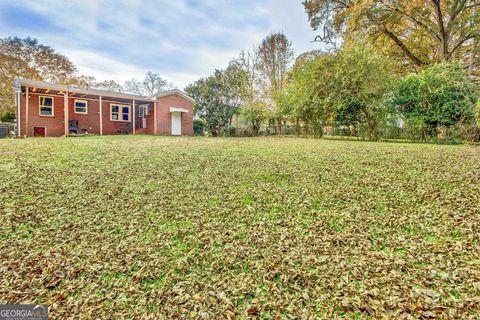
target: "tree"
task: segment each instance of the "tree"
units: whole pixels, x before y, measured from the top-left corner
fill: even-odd
[[[422,135],[424,139],[428,136],[435,138],[438,133],[438,129],[443,126],[447,128],[460,124],[471,123],[475,122],[476,105],[478,98],[476,94],[475,88],[467,79],[460,65],[456,63],[442,63],[430,67],[419,74],[411,74],[402,79],[392,98],[392,103],[397,109],[400,114],[404,116],[408,124],[416,127],[422,131]]]
[[[259,53],[257,48],[249,50],[242,50],[239,57],[231,62],[231,63],[235,65],[240,69],[244,71],[245,75],[243,78],[245,80],[244,87],[245,89],[244,102],[241,108],[241,114],[246,123],[251,127],[253,135],[258,135],[262,123],[266,118],[267,115],[266,108],[267,107],[262,95],[262,77],[259,68]]]
[[[98,83],[94,83],[93,87],[94,87],[98,89],[116,92],[120,92],[124,90],[122,86],[115,81],[113,80],[106,80]]]
[[[143,81],[141,81],[134,79],[125,82],[124,87],[125,91],[130,93],[139,95],[144,96],[153,96],[169,89],[170,87],[166,80],[162,78],[159,74],[151,72],[147,72]]]
[[[97,85],[97,81],[95,77],[93,76],[85,75],[83,74],[75,78],[75,82],[74,85],[79,86],[79,87],[88,89],[89,88],[94,87]]]
[[[281,94],[287,78],[290,65],[293,59],[294,55],[291,42],[284,34],[279,32],[268,35],[262,42],[258,49],[258,67],[262,75],[267,81],[267,91],[270,101],[273,102],[272,110],[275,114],[276,109],[276,104]],[[277,119],[279,127],[281,128],[281,114],[277,111],[275,117]]]
[[[328,99],[324,99],[328,96],[330,89],[323,85],[325,77],[332,69],[332,65],[334,61],[334,55],[323,55],[311,60],[296,64],[293,69],[291,75],[291,79],[283,92],[279,101],[279,106],[283,115],[294,119],[298,126],[300,120],[305,124],[307,134],[312,127],[315,136],[322,137],[324,128],[328,121],[332,118],[334,111],[333,105],[329,103]]]
[[[82,88],[87,88],[85,89],[92,88],[110,91],[119,92],[123,91],[123,87],[115,81],[113,80],[107,80],[100,82],[97,81],[95,77],[86,75],[82,75],[73,79],[72,80],[73,84]]]
[[[365,35],[391,56],[409,63],[417,68],[430,64],[442,61],[461,60],[465,66],[471,69],[471,73],[478,72],[477,44],[480,37],[480,18],[479,11],[480,3],[476,0],[420,0],[402,1],[380,0],[305,0],[303,3],[312,27],[321,32],[316,40],[329,43],[336,43],[342,36],[346,42],[360,34]],[[398,55],[399,49],[402,55]]]
[[[205,121],[207,130],[215,136],[221,135],[226,128],[231,124],[233,117],[239,113],[240,107],[244,103],[245,91],[246,73],[232,62],[225,70],[216,70],[212,76],[200,79],[186,88],[186,92],[196,100],[194,108],[197,115]]]
[[[385,101],[390,90],[391,79],[389,73],[389,61],[382,55],[374,51],[370,46],[359,43],[351,43],[345,45],[342,49],[334,53],[320,55],[314,59],[296,65],[292,73],[292,80],[286,90],[283,105],[284,112],[302,121],[313,128],[315,134],[321,136],[325,125],[330,124],[335,120],[347,125],[363,126],[369,138],[373,140],[377,138],[379,121],[385,112]]]
[[[0,39],[0,113],[14,112],[14,100],[13,81],[17,77],[33,80],[54,82],[66,84],[72,84],[76,83],[76,69],[72,62],[66,57],[56,52],[55,50],[48,46],[40,44],[37,40],[29,37],[22,39],[15,37]]]

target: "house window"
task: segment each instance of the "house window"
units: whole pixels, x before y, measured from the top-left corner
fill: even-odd
[[[111,104],[111,115],[110,119],[113,121],[117,121],[130,122],[130,106],[128,105],[123,105]]]
[[[83,114],[87,114],[87,101],[85,100],[75,100],[74,103],[74,112],[76,113]]]
[[[40,96],[39,99],[39,112],[40,116],[53,116],[53,97]]]

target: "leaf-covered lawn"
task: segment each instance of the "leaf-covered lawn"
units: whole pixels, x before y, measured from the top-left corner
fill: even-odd
[[[374,143],[282,138],[222,139],[139,137],[3,140],[0,144],[0,303],[49,303],[51,319],[70,317],[93,318],[266,318],[302,318],[405,319],[422,318],[464,319],[480,317],[480,147]]]

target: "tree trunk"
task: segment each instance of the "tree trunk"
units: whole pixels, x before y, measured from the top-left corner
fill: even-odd
[[[440,5],[441,0],[432,0],[433,5],[435,10],[436,18],[437,25],[439,30],[440,48],[440,53],[442,57],[443,60],[449,60],[448,43],[448,36],[446,32],[444,23],[443,18],[443,14]]]
[[[375,120],[366,109],[364,112],[364,113],[366,121],[366,124],[368,132],[368,136],[370,140],[377,140],[376,125]]]
[[[477,47],[478,43],[478,39],[474,37],[473,42],[472,49],[470,53],[470,57],[468,69],[468,76],[470,77],[472,76],[475,62],[476,52]]]

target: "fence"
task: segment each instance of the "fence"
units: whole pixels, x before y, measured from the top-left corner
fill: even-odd
[[[236,136],[240,137],[257,136],[284,135],[311,136],[324,136],[341,137],[364,140],[370,140],[374,139],[385,140],[398,140],[419,141],[442,142],[452,143],[464,141],[473,142],[480,142],[480,128],[474,125],[454,126],[448,127],[442,126],[427,128],[423,127],[407,126],[400,127],[396,126],[379,126],[372,135],[365,127],[331,126],[321,128],[322,134],[318,133],[320,129],[302,125],[282,125],[280,126],[265,126],[257,130],[247,127],[230,127],[224,130],[224,136]]]
[[[9,137],[14,136],[15,125],[10,123],[0,123],[0,138],[5,138]]]

